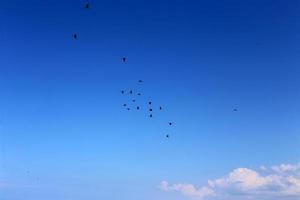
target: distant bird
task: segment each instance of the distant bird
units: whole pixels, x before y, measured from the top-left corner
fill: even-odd
[[[143,80],[140,80],[137,82],[142,83],[143,83]]]
[[[138,110],[141,108],[138,106],[135,108]]]
[[[169,122],[170,127],[172,124],[172,122]]]
[[[151,118],[154,116],[151,114],[148,116]]]
[[[124,62],[126,62],[127,58],[125,57],[123,57],[122,60]]]
[[[236,112],[239,110],[235,108],[235,109],[232,110]]]
[[[138,96],[141,96],[141,93],[137,93]]]
[[[128,92],[131,94],[134,92],[131,90]]]
[[[89,9],[90,8],[90,4],[88,3],[86,3],[85,6],[86,9]]]
[[[168,133],[166,136],[166,138],[169,138],[170,137]]]
[[[126,92],[123,90],[120,92],[123,94]]]
[[[124,107],[128,106],[126,105],[128,104],[123,104]]]
[[[127,110],[130,110],[130,108],[127,108]]]
[[[162,107],[160,105],[159,110],[162,110]]]
[[[75,33],[74,32],[73,37],[76,41],[78,39],[78,35]]]
[[[134,99],[131,101],[136,102],[136,100]]]
[[[147,103],[150,105],[153,103],[151,101]]]
[[[148,110],[151,112],[154,110],[151,108]]]

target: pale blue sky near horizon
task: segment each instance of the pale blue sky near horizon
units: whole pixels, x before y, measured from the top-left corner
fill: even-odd
[[[179,200],[185,197],[161,192],[158,188],[160,181],[185,182],[203,185],[210,179],[218,178],[239,167],[258,168],[262,165],[271,166],[283,163],[300,163],[300,115],[300,67],[299,47],[300,43],[300,2],[295,0],[288,1],[272,0],[185,1],[181,0],[169,1],[137,1],[133,0],[91,1],[92,8],[88,11],[83,8],[85,1],[57,0],[14,0],[0,1],[0,165],[0,200],[53,200],[112,199],[135,200]],[[152,101],[155,106],[162,105],[165,109],[160,113],[155,112],[154,119],[149,119],[145,112],[127,111],[123,109],[124,98],[120,93],[121,89],[142,90],[143,96],[138,101],[143,102]],[[123,55],[129,59],[125,63],[120,62]],[[76,41],[71,36],[75,32],[79,35]],[[137,85],[138,79],[144,79],[144,84]],[[171,128],[166,123],[170,121],[175,122]],[[170,139],[165,138],[165,133],[170,133]]]

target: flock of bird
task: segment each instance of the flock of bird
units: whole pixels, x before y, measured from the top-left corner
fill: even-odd
[[[137,92],[131,89],[129,90],[121,90],[121,95],[128,97],[126,103],[123,103],[123,107],[128,111],[133,110],[139,111],[143,110],[147,112],[147,115],[149,118],[153,118],[154,116],[154,112],[157,111],[161,112],[163,111],[163,107],[160,105],[154,106],[153,102],[152,101],[144,102],[145,103],[140,102],[137,101],[137,98],[143,94],[139,91],[137,91]],[[138,84],[141,84],[145,82],[142,80],[138,80]],[[170,134],[166,134],[165,136],[166,138],[170,138]],[[171,126],[174,124],[172,122],[168,122],[168,125]],[[126,57],[124,60],[122,57],[123,62],[127,61],[126,60]]]
[[[130,101],[134,104],[134,107],[131,106],[130,108],[129,103],[124,103],[123,106],[126,110],[130,111],[131,110],[135,110],[140,111],[142,108],[142,106],[137,104],[137,101],[135,97],[133,96],[140,96],[143,94],[140,92],[135,93],[135,91],[131,90],[127,91],[123,90],[121,90],[121,94],[124,95],[129,94],[131,97]],[[160,106],[159,106],[155,109],[152,102],[150,100],[145,107],[147,108],[148,112],[148,116],[149,118],[153,118],[154,116],[154,110],[158,109],[156,110],[162,111],[164,107]],[[88,10],[91,9],[91,4],[92,3],[88,2],[86,4],[85,2],[84,8]],[[73,33],[73,38],[74,40],[78,40],[78,33]],[[123,63],[127,62],[127,57],[122,57],[121,60]],[[141,84],[145,81],[142,80],[138,80],[138,83]],[[165,136],[166,138],[170,138],[170,134],[166,134]],[[171,126],[174,124],[172,122],[168,122],[168,125]]]
[[[124,95],[128,94],[131,96],[131,100],[134,105],[133,107],[131,106],[130,108],[129,103],[123,103],[123,107],[129,111],[132,110],[136,110],[138,111],[142,109],[141,105],[138,105],[136,100],[134,97],[134,95],[140,96],[143,95],[139,92],[135,93],[135,91],[131,90],[127,91],[123,90],[121,90],[121,94]],[[152,103],[150,100],[146,108],[148,109],[148,114],[149,118],[155,117],[154,116],[153,111],[154,113],[154,108]],[[91,4],[92,3],[88,2],[86,4],[85,2],[84,8],[88,10],[91,9]],[[73,39],[76,40],[78,39],[78,35],[77,33],[73,33]],[[121,60],[123,63],[127,62],[127,58],[126,57],[122,57]],[[155,107],[160,111],[164,110],[162,106],[157,106],[159,107]],[[165,136],[166,138],[170,138],[170,134],[166,134]],[[138,80],[138,83],[141,84],[143,83],[143,80]],[[236,107],[232,110],[235,112],[239,111],[238,110]],[[168,122],[168,125],[171,126],[174,124],[172,122]]]

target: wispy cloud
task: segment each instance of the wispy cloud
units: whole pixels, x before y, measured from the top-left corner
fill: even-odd
[[[237,168],[225,176],[214,180],[208,180],[208,184],[197,189],[193,184],[183,183],[170,184],[166,181],[162,181],[160,185],[160,189],[167,192],[178,192],[185,196],[195,199],[204,200],[208,199],[217,200],[221,199],[236,200],[248,199],[263,200],[286,199],[300,199],[300,163],[295,165],[287,164],[281,164],[281,165],[268,168],[264,166],[258,171],[246,168]]]
[[[162,181],[160,187],[163,191],[176,191],[180,192],[184,195],[197,198],[202,199],[206,197],[214,196],[215,195],[213,190],[211,188],[207,187],[203,187],[199,189],[197,189],[191,184],[180,184],[182,183],[170,185],[169,184],[167,181]]]

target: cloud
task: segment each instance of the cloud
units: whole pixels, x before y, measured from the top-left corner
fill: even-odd
[[[292,172],[293,173],[298,173],[299,175],[300,171],[300,163],[295,165],[287,164],[282,164],[278,166],[273,166],[272,169],[273,170],[278,173],[288,173]]]
[[[237,168],[225,176],[214,180],[208,180],[208,184],[197,189],[193,184],[183,183],[170,184],[166,181],[162,181],[160,185],[160,189],[167,192],[178,192],[185,196],[195,199],[204,200],[208,199],[217,200],[221,199],[224,200],[240,200],[244,199],[255,200],[270,200],[279,199],[300,200],[300,163],[295,165],[287,164],[282,164],[278,166],[272,166],[271,168],[263,167],[260,168],[261,173],[252,169],[244,168]]]
[[[162,181],[160,187],[163,191],[176,191],[180,192],[184,195],[201,199],[206,198],[204,197],[214,196],[214,192],[211,188],[207,187],[203,187],[199,189],[197,189],[191,184],[179,184],[169,185],[169,183],[165,181]]]

